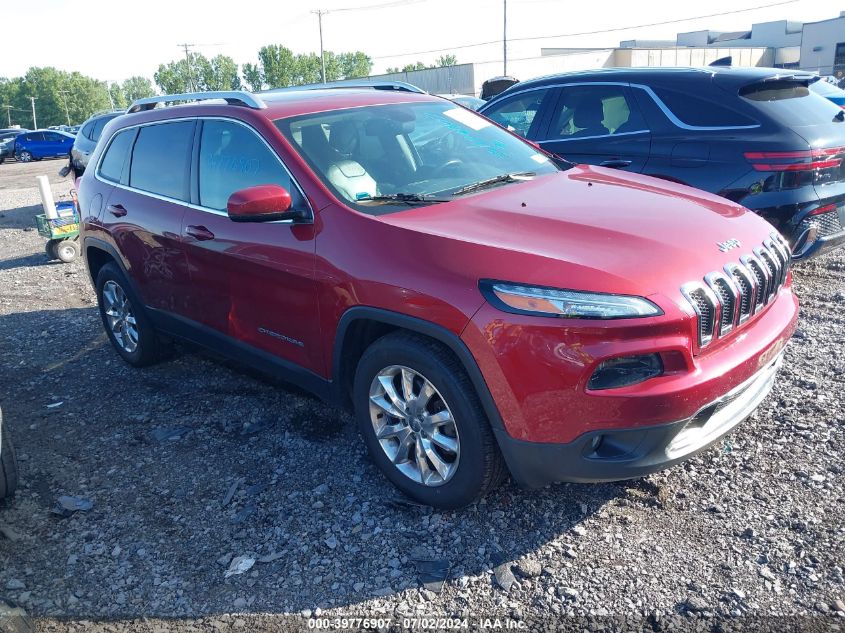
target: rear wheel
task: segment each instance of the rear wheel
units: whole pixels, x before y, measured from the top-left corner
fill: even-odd
[[[96,286],[99,310],[106,333],[119,355],[128,363],[138,368],[155,363],[162,357],[163,347],[142,305],[133,292],[126,278],[115,263],[107,263],[99,270]]]
[[[0,499],[11,496],[17,487],[18,481],[18,476],[17,463],[8,428],[3,426],[2,417],[2,411],[0,411]]]
[[[380,339],[365,351],[357,367],[353,389],[353,397],[358,425],[372,458],[389,480],[407,495],[420,502],[444,509],[463,507],[473,502],[498,485],[506,474],[504,463],[492,432],[472,384],[458,360],[438,342],[410,333],[392,333]]]
[[[55,239],[51,239],[46,242],[45,247],[45,251],[47,255],[50,260],[54,260],[58,258],[56,250],[57,245],[62,241]]]
[[[33,159],[31,152],[24,150],[19,152],[17,156],[17,160],[21,162],[27,163],[32,161]]]

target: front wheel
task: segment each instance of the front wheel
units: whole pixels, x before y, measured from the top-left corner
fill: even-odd
[[[56,257],[64,263],[71,263],[79,254],[79,245],[75,240],[69,239],[60,241],[55,247],[54,246]]]
[[[157,362],[162,356],[162,345],[141,303],[134,294],[129,283],[117,265],[113,263],[107,263],[100,270],[97,277],[96,289],[100,316],[109,339],[120,356],[129,364],[138,367],[146,366]]]
[[[28,151],[25,150],[20,152],[17,156],[17,160],[21,162],[26,163],[33,161],[33,155]]]
[[[506,474],[504,462],[473,386],[459,361],[440,343],[414,334],[401,332],[385,335],[366,350],[357,367],[353,389],[353,397],[358,425],[373,460],[392,483],[410,497],[422,503],[444,509],[460,508],[472,503],[497,486]]]

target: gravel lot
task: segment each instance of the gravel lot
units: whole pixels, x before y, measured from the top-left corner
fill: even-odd
[[[0,404],[18,447],[22,487],[12,500],[0,505],[0,598],[27,609],[39,630],[256,630],[307,625],[305,616],[357,615],[383,618],[463,616],[474,629],[482,618],[513,618],[531,626],[544,622],[567,628],[684,629],[712,630],[718,617],[737,617],[721,627],[845,629],[845,504],[843,471],[845,359],[845,254],[834,254],[800,267],[794,276],[802,304],[801,324],[771,397],[730,439],[678,468],[639,481],[599,485],[558,485],[530,493],[508,484],[476,506],[460,512],[438,512],[404,503],[369,461],[348,416],[302,393],[189,348],[179,348],[172,361],[140,371],[123,364],[105,340],[83,263],[47,263],[42,239],[31,227],[39,206],[34,174],[57,172],[63,162],[0,165]],[[423,586],[424,555],[448,561],[448,581]],[[81,496],[94,506],[64,518],[51,513],[61,495]],[[258,559],[245,573],[225,577],[234,557]],[[56,196],[68,194],[71,182],[54,177]]]

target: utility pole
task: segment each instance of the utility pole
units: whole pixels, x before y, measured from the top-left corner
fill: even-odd
[[[66,112],[66,117],[68,127],[71,125],[66,95],[69,94],[69,90],[59,90],[58,92],[63,95],[64,108]]]
[[[107,94],[110,102],[110,106],[112,111],[116,110],[115,109],[114,100],[111,91],[111,82],[107,80],[105,83],[106,83]]]
[[[507,76],[507,0],[503,0],[504,7],[503,22],[503,75]]]
[[[36,116],[35,105],[34,103],[37,98],[33,96],[30,96],[32,110],[33,124],[33,128],[37,130],[38,129]]]
[[[329,12],[326,10],[312,10],[311,13],[317,14],[318,20],[320,43],[321,72],[321,79],[324,84],[326,82],[325,61],[323,46],[322,23],[322,16]]]
[[[188,84],[188,91],[193,93],[194,88],[189,50],[191,47],[196,46],[193,44],[184,43],[176,46],[184,48],[185,53],[187,74]]]
[[[8,126],[11,128],[11,119],[10,115],[12,107],[11,105],[5,105],[1,107],[4,107],[7,111]]]

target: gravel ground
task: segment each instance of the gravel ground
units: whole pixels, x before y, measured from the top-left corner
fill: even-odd
[[[843,492],[845,293],[845,253],[829,255],[796,270],[796,287],[802,301],[802,318],[774,391],[758,411],[728,440],[681,466],[639,481],[598,485],[563,484],[528,493],[508,484],[475,506],[459,512],[439,512],[404,503],[368,460],[348,415],[301,393],[189,348],[178,348],[173,360],[139,371],[122,363],[105,340],[83,263],[47,263],[41,238],[30,228],[38,202],[32,175],[61,167],[56,163],[0,166],[0,341],[0,404],[18,447],[22,487],[12,500],[0,504],[0,598],[27,609],[39,630],[257,630],[307,626],[306,617],[352,615],[383,618],[466,617],[470,630],[495,617],[532,627],[546,622],[565,628],[696,629],[743,627],[817,629],[845,628],[845,498]],[[93,501],[93,508],[63,518],[51,512],[62,494]],[[443,559],[448,581],[424,585],[424,557]],[[244,573],[225,576],[239,556],[258,560]],[[66,195],[71,183],[56,178],[55,194]]]

